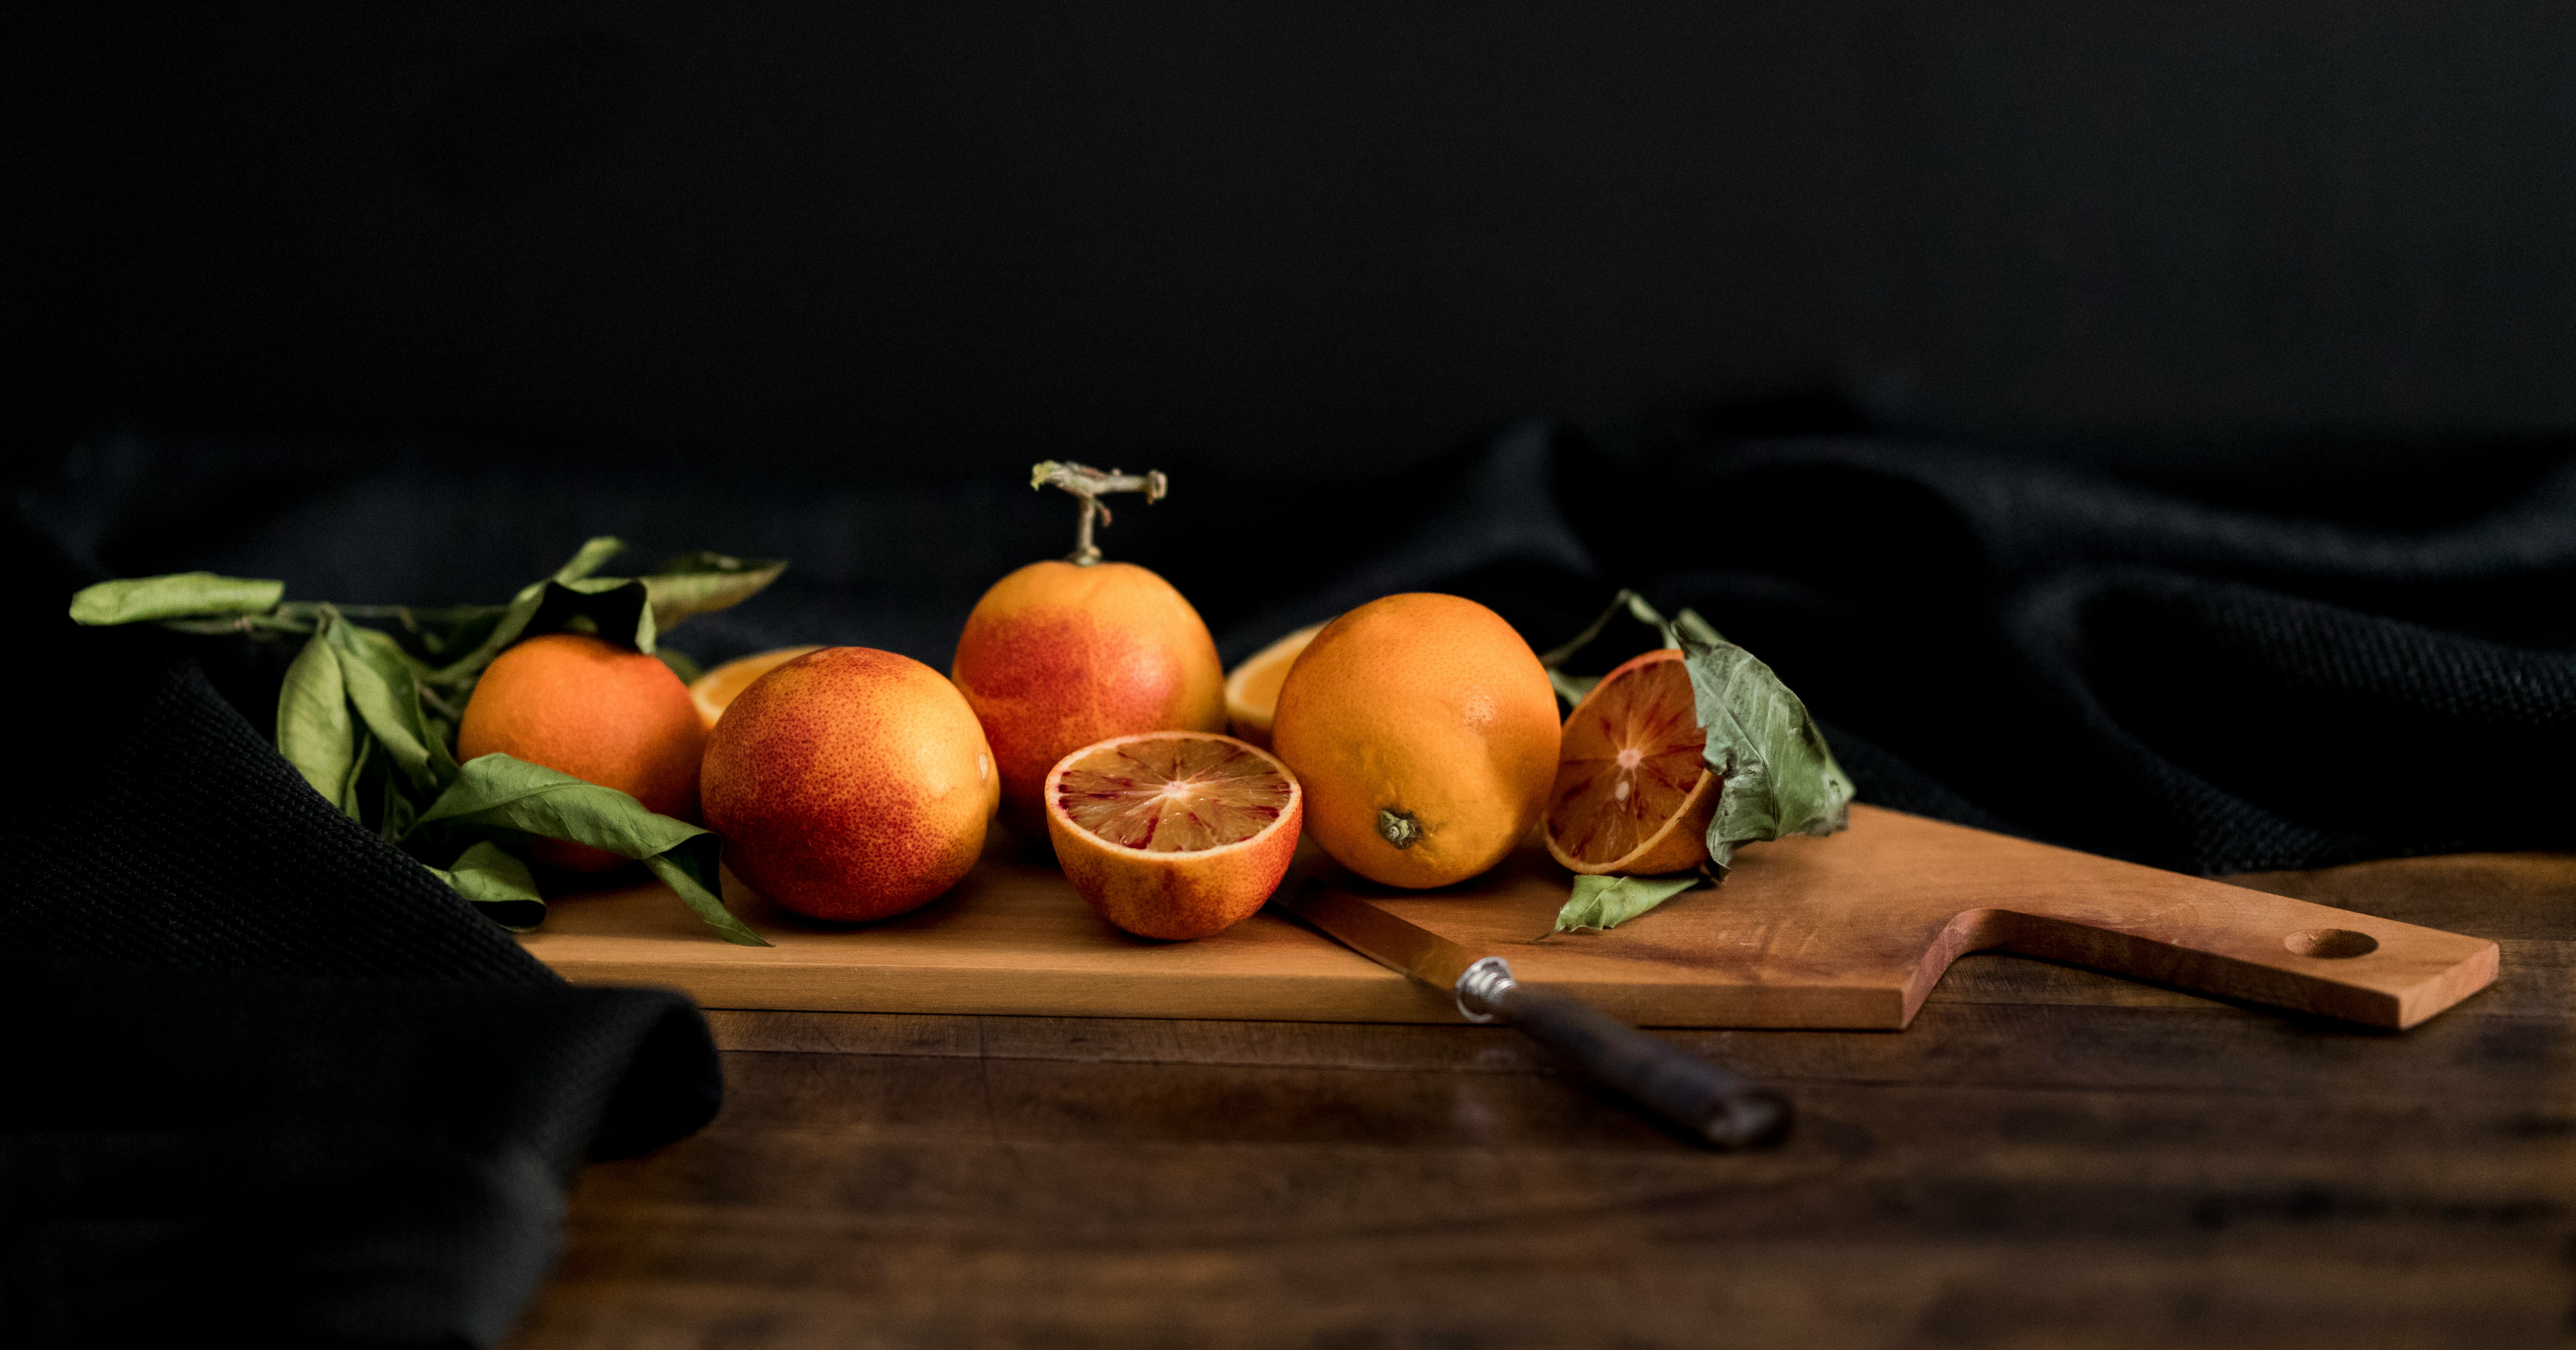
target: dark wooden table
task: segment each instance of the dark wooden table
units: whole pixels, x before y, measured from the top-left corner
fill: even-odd
[[[1733,1156],[1700,1149],[1634,1116],[1507,1030],[1460,1027],[711,1012],[730,1080],[726,1109],[703,1134],[649,1157],[592,1167],[573,1198],[569,1250],[514,1341],[516,1347],[1027,1346],[2289,1346],[2522,1347],[2576,1342],[2576,857],[2482,854],[2237,879],[2266,889],[2501,941],[2495,986],[2414,1031],[2393,1035],[2235,1006],[2017,957],[1963,959],[1904,1033],[1696,1032],[1671,1039],[1785,1086],[1802,1115],[1783,1147]]]

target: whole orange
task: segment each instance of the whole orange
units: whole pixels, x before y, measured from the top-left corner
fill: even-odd
[[[784,663],[747,686],[726,708],[705,749],[703,793],[708,826],[724,837],[724,860],[740,880],[776,904],[812,917],[840,921],[880,920],[916,908],[951,888],[976,862],[997,802],[998,776],[976,716],[947,678],[912,658],[864,647],[820,649]]]
[[[1274,750],[1298,776],[1306,796],[1306,830],[1332,858],[1365,877],[1393,886],[1427,888],[1463,880],[1492,867],[1532,832],[1557,771],[1560,732],[1553,686],[1525,640],[1492,610],[1458,596],[1418,593],[1383,597],[1328,624],[1296,659],[1280,690],[1272,728]]]
[[[707,732],[684,683],[657,657],[586,634],[552,633],[522,640],[497,657],[478,679],[462,718],[456,751],[460,761],[498,752],[626,793],[657,813],[694,820],[699,806],[699,765]],[[603,850],[565,840],[541,840],[531,849],[538,861],[577,870],[603,870],[625,861]]]
[[[1211,637],[1197,612],[1172,586],[1150,570],[1129,564],[1045,561],[1017,569],[988,590],[969,615],[957,645],[951,675],[982,725],[1000,769],[1004,819],[1027,838],[1046,834],[1043,783],[1053,766],[1069,752],[1114,737],[1162,730],[1221,731],[1226,726],[1221,666]]]

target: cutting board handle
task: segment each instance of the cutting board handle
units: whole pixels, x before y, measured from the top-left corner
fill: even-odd
[[[2110,908],[2074,900],[1971,909],[1956,915],[1926,958],[1926,974],[1936,978],[1959,953],[2003,949],[2224,997],[2318,1013],[2394,1030],[2411,1027],[2490,983],[2497,969],[2498,947],[2494,942],[2235,887],[2209,886],[2184,899],[2167,895],[2115,915]],[[1917,991],[1928,992],[1931,980],[1917,980]]]

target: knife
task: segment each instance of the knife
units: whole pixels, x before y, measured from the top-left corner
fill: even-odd
[[[1780,1095],[1628,1025],[1575,998],[1517,982],[1505,957],[1477,954],[1304,872],[1293,871],[1274,899],[1314,927],[1378,963],[1454,995],[1460,1014],[1473,1023],[1504,1021],[1642,1105],[1718,1147],[1742,1147],[1777,1141],[1790,1123],[1791,1108]]]

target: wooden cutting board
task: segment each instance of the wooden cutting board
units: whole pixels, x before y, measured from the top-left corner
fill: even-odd
[[[1439,892],[1405,892],[1344,881],[1336,886],[1400,919],[1478,953],[1507,956],[1521,980],[1563,988],[1639,1025],[1893,1030],[1905,1026],[1953,959],[1966,952],[2001,947],[2205,993],[2402,1029],[2452,1005],[2494,979],[2497,944],[1860,805],[1845,834],[1746,847],[1723,886],[1690,892],[1609,933],[1541,938],[1569,891],[1566,874],[1533,848],[1479,879]],[[1443,1023],[1459,1017],[1449,997],[1384,969],[1272,907],[1219,936],[1176,945],[1131,938],[1096,919],[1046,858],[1002,839],[949,895],[903,918],[857,927],[806,922],[727,881],[728,904],[776,946],[748,949],[719,941],[658,884],[564,898],[524,946],[573,981],[671,984],[713,1008]]]

